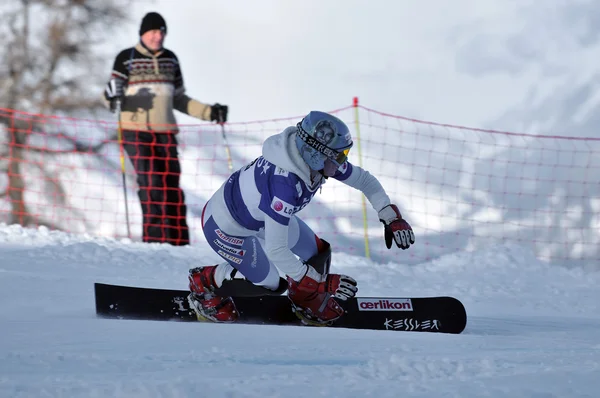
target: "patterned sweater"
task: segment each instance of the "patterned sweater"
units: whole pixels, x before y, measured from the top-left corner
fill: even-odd
[[[202,120],[210,120],[211,107],[191,98],[186,95],[180,65],[176,56],[172,51],[165,49],[153,54],[139,42],[135,47],[122,50],[116,57],[110,78],[121,79],[126,88],[121,106],[121,128],[129,130],[167,132],[176,133],[178,130],[173,110],[177,110]],[[105,96],[106,106],[110,105]]]

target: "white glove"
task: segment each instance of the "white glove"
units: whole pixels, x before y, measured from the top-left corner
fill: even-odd
[[[124,96],[123,95],[123,83],[122,79],[112,78],[107,84],[105,88],[105,95],[106,99],[110,101],[110,100]]]
[[[110,105],[110,111],[115,112],[117,106],[117,102],[120,101],[124,94],[123,89],[123,80],[116,78],[112,78],[107,84],[105,88],[105,98],[109,101]]]

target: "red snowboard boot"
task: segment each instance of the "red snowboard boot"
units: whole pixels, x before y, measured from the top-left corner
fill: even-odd
[[[189,271],[189,288],[191,292],[188,298],[190,308],[194,310],[199,320],[204,321],[208,320],[213,322],[224,323],[234,322],[239,318],[239,314],[231,297],[219,297],[214,294],[214,289],[217,288],[214,277],[216,266],[194,268]]]
[[[307,273],[300,281],[296,281],[289,277],[288,278],[289,287],[288,292],[288,296],[292,303],[292,307],[295,313],[301,320],[305,324],[317,326],[325,326],[332,323],[344,314],[344,310],[336,300],[346,301],[349,298],[354,297],[357,291],[357,284],[355,280],[349,276],[336,274],[331,274],[324,276],[316,272],[312,266],[307,266]]]

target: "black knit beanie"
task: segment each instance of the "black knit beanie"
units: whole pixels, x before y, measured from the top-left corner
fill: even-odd
[[[143,17],[140,28],[139,35],[143,35],[147,31],[155,29],[161,29],[166,35],[167,29],[166,23],[164,19],[159,13],[153,12],[149,12]]]

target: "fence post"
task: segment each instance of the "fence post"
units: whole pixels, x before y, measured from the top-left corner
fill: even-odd
[[[362,157],[361,144],[360,131],[358,97],[353,97],[353,106],[355,110],[355,121],[356,137],[359,160],[359,165],[362,169]],[[366,199],[364,194],[362,194],[361,198],[363,217],[364,236],[365,246],[365,256],[370,259],[371,258],[370,253],[368,233],[368,227],[366,205]]]

